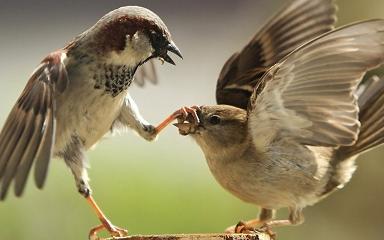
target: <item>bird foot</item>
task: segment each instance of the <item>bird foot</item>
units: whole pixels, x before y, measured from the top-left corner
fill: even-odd
[[[100,240],[104,238],[99,238],[97,235],[99,231],[103,229],[107,230],[113,238],[118,237],[123,237],[128,235],[128,231],[124,229],[114,226],[107,218],[103,213],[91,195],[87,197],[86,198],[91,207],[93,208],[97,215],[101,223],[101,225],[99,225],[91,229],[89,233],[89,240]]]
[[[229,226],[231,227],[226,228],[225,233],[246,233],[243,231],[255,231],[255,229],[259,226],[263,226],[263,223],[262,223],[257,220],[251,220],[251,221],[244,222],[246,221],[240,221],[235,225]]]
[[[234,229],[234,233],[254,233],[256,231],[254,227],[248,225],[244,222],[243,221],[239,221],[236,225]]]
[[[243,221],[239,221],[236,225],[229,227],[224,231],[227,233],[233,233],[240,234],[240,233],[244,234],[263,233],[267,234],[274,240],[276,239],[276,233],[273,232],[270,227],[267,223],[261,223],[260,221],[259,227],[255,227],[254,225],[251,225]]]
[[[176,111],[168,117],[155,128],[156,134],[157,134],[161,131],[173,121],[177,119],[179,123],[183,122],[188,119],[192,122],[194,122],[196,125],[200,123],[200,120],[197,114],[197,110],[201,108],[197,106],[193,106],[191,107],[183,107]]]
[[[100,240],[104,239],[97,236],[98,232],[104,229],[105,229],[110,233],[111,237],[124,237],[128,235],[128,231],[125,229],[112,225],[109,221],[106,221],[102,224],[97,226],[91,229],[89,235],[89,240]]]
[[[200,120],[197,113],[201,108],[198,106],[193,106],[189,108],[185,107],[184,107],[179,110],[181,113],[177,118],[178,123],[172,124],[175,126],[179,129],[179,133],[182,135],[187,135],[191,133],[195,133],[200,123]]]
[[[255,230],[261,232],[268,234],[272,240],[276,240],[277,233],[276,235],[275,231],[274,233],[268,223],[264,223],[266,224],[262,224],[264,225],[259,228]]]
[[[184,121],[188,121],[192,123],[199,124],[200,122],[200,120],[197,114],[197,111],[200,110],[200,107],[195,105],[196,106],[188,107],[183,107],[177,111],[175,111],[179,113],[177,118],[178,122],[179,123],[183,123]]]

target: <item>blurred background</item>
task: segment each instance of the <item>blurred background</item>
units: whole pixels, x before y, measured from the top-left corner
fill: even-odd
[[[7,115],[26,83],[29,75],[45,55],[58,48],[92,25],[107,12],[123,5],[139,5],[147,7],[160,15],[173,34],[173,38],[183,53],[184,61],[178,61],[176,67],[168,65],[158,66],[160,81],[157,86],[147,85],[144,90],[134,86],[129,89],[147,120],[155,124],[180,106],[199,104],[214,104],[214,95],[216,80],[223,64],[230,55],[241,48],[267,20],[287,2],[282,0],[252,0],[232,1],[228,0],[192,1],[164,0],[140,1],[52,1],[46,0],[24,1],[12,1],[0,0],[0,126],[4,123]],[[96,148],[88,153],[91,163],[90,176],[95,198],[115,225],[128,228],[131,234],[221,232],[228,226],[257,216],[258,208],[240,201],[221,188],[212,177],[200,149],[190,138],[179,136],[175,128],[169,127],[155,143],[148,143],[130,132],[119,136],[107,137]],[[384,176],[383,147],[360,157],[358,170],[350,183],[343,189],[316,205],[305,209],[306,222],[301,226],[275,229],[281,239],[340,239],[383,239],[382,230],[384,223]],[[89,229],[99,223],[87,203],[77,192],[72,175],[63,162],[55,159],[51,165],[47,183],[44,191],[37,190],[31,180],[23,198],[19,199],[11,196],[4,202],[0,202],[0,239],[37,239],[41,240],[56,239],[86,239]],[[338,25],[364,19],[384,17],[384,0],[339,0]],[[279,218],[286,217],[287,211],[279,211]]]

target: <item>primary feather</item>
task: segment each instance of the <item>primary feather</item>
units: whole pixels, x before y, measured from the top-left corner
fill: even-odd
[[[254,88],[259,85],[263,75],[267,70],[295,49],[305,43],[320,35],[333,29],[336,21],[336,6],[332,0],[296,0],[291,2],[271,19],[253,38],[241,51],[234,54],[225,64],[222,69],[217,83],[216,92],[217,103],[230,105],[246,109]]]
[[[249,126],[253,134],[255,143],[259,149],[263,149],[272,141],[279,137],[286,137],[305,145],[324,146],[344,146],[354,144],[358,136],[360,124],[358,117],[359,110],[355,93],[366,71],[379,66],[384,60],[384,20],[372,20],[347,26],[325,34],[297,49],[269,70],[262,79],[266,86],[259,95],[255,91],[252,97],[252,102],[249,112],[250,117]]]

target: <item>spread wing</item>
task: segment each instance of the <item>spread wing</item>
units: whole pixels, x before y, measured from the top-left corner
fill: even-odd
[[[265,148],[270,142],[280,138],[289,139],[306,145],[325,146],[333,146],[352,145],[357,140],[360,124],[358,120],[358,106],[355,91],[366,71],[379,66],[384,60],[384,20],[372,20],[347,26],[326,34],[297,49],[269,70],[263,78],[265,87],[258,96],[255,90],[252,96],[249,110],[249,127],[252,132],[256,146],[260,149]]]
[[[216,92],[216,99],[218,104],[226,104],[245,109],[247,108],[249,100],[254,88],[260,83],[260,79],[267,70],[276,63],[299,46],[326,32],[332,30],[336,19],[335,15],[336,7],[332,0],[294,0],[286,7],[271,19],[240,52],[235,53],[225,64],[221,72],[217,83]]]
[[[11,111],[4,125],[0,134],[0,185],[1,183],[0,196],[1,200],[5,199],[10,184],[13,179],[15,186],[15,194],[19,197],[22,193],[33,162],[35,166],[35,179],[37,187],[42,188],[46,177],[48,165],[51,157],[54,143],[55,129],[55,101],[54,97],[55,91],[63,91],[68,83],[67,73],[64,65],[62,62],[62,54],[58,52],[50,55],[45,59],[42,62],[32,75],[17,102]]]
[[[152,83],[153,84],[157,84],[158,80],[154,59],[148,61],[138,68],[135,74],[135,81],[134,81],[139,87],[143,87],[144,86],[146,81],[148,81]]]

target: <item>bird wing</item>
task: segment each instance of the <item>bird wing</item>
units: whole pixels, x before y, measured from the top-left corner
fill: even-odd
[[[35,179],[37,187],[42,188],[45,180],[50,159],[52,155],[55,133],[55,91],[63,91],[66,87],[68,83],[68,77],[63,61],[64,53],[56,52],[45,58],[31,76],[26,86],[9,115],[0,134],[0,185],[1,183],[0,196],[1,200],[5,199],[10,184],[14,179],[15,189],[15,194],[19,197],[22,193],[33,162],[35,163]]]
[[[154,59],[148,61],[139,67],[136,72],[134,78],[135,78],[134,82],[140,87],[142,87],[144,86],[146,81],[148,81],[152,83],[153,84],[157,84],[158,80]]]
[[[249,98],[252,94],[254,88],[260,83],[260,79],[267,70],[276,63],[299,46],[320,35],[333,29],[336,21],[336,7],[332,0],[294,0],[270,20],[241,51],[236,53],[227,61],[222,69],[217,83],[216,92],[216,99],[218,104],[223,104],[232,105],[240,108],[247,109]]]
[[[249,117],[249,127],[254,137],[254,142],[259,149],[264,149],[274,140],[284,138],[307,145],[322,146],[332,146],[353,145],[357,139],[360,125],[358,118],[358,106],[355,91],[366,71],[379,66],[384,60],[384,20],[372,20],[350,25],[325,34],[317,38],[297,49],[269,70],[262,79],[265,85],[259,96],[256,89],[251,98],[248,111]]]

